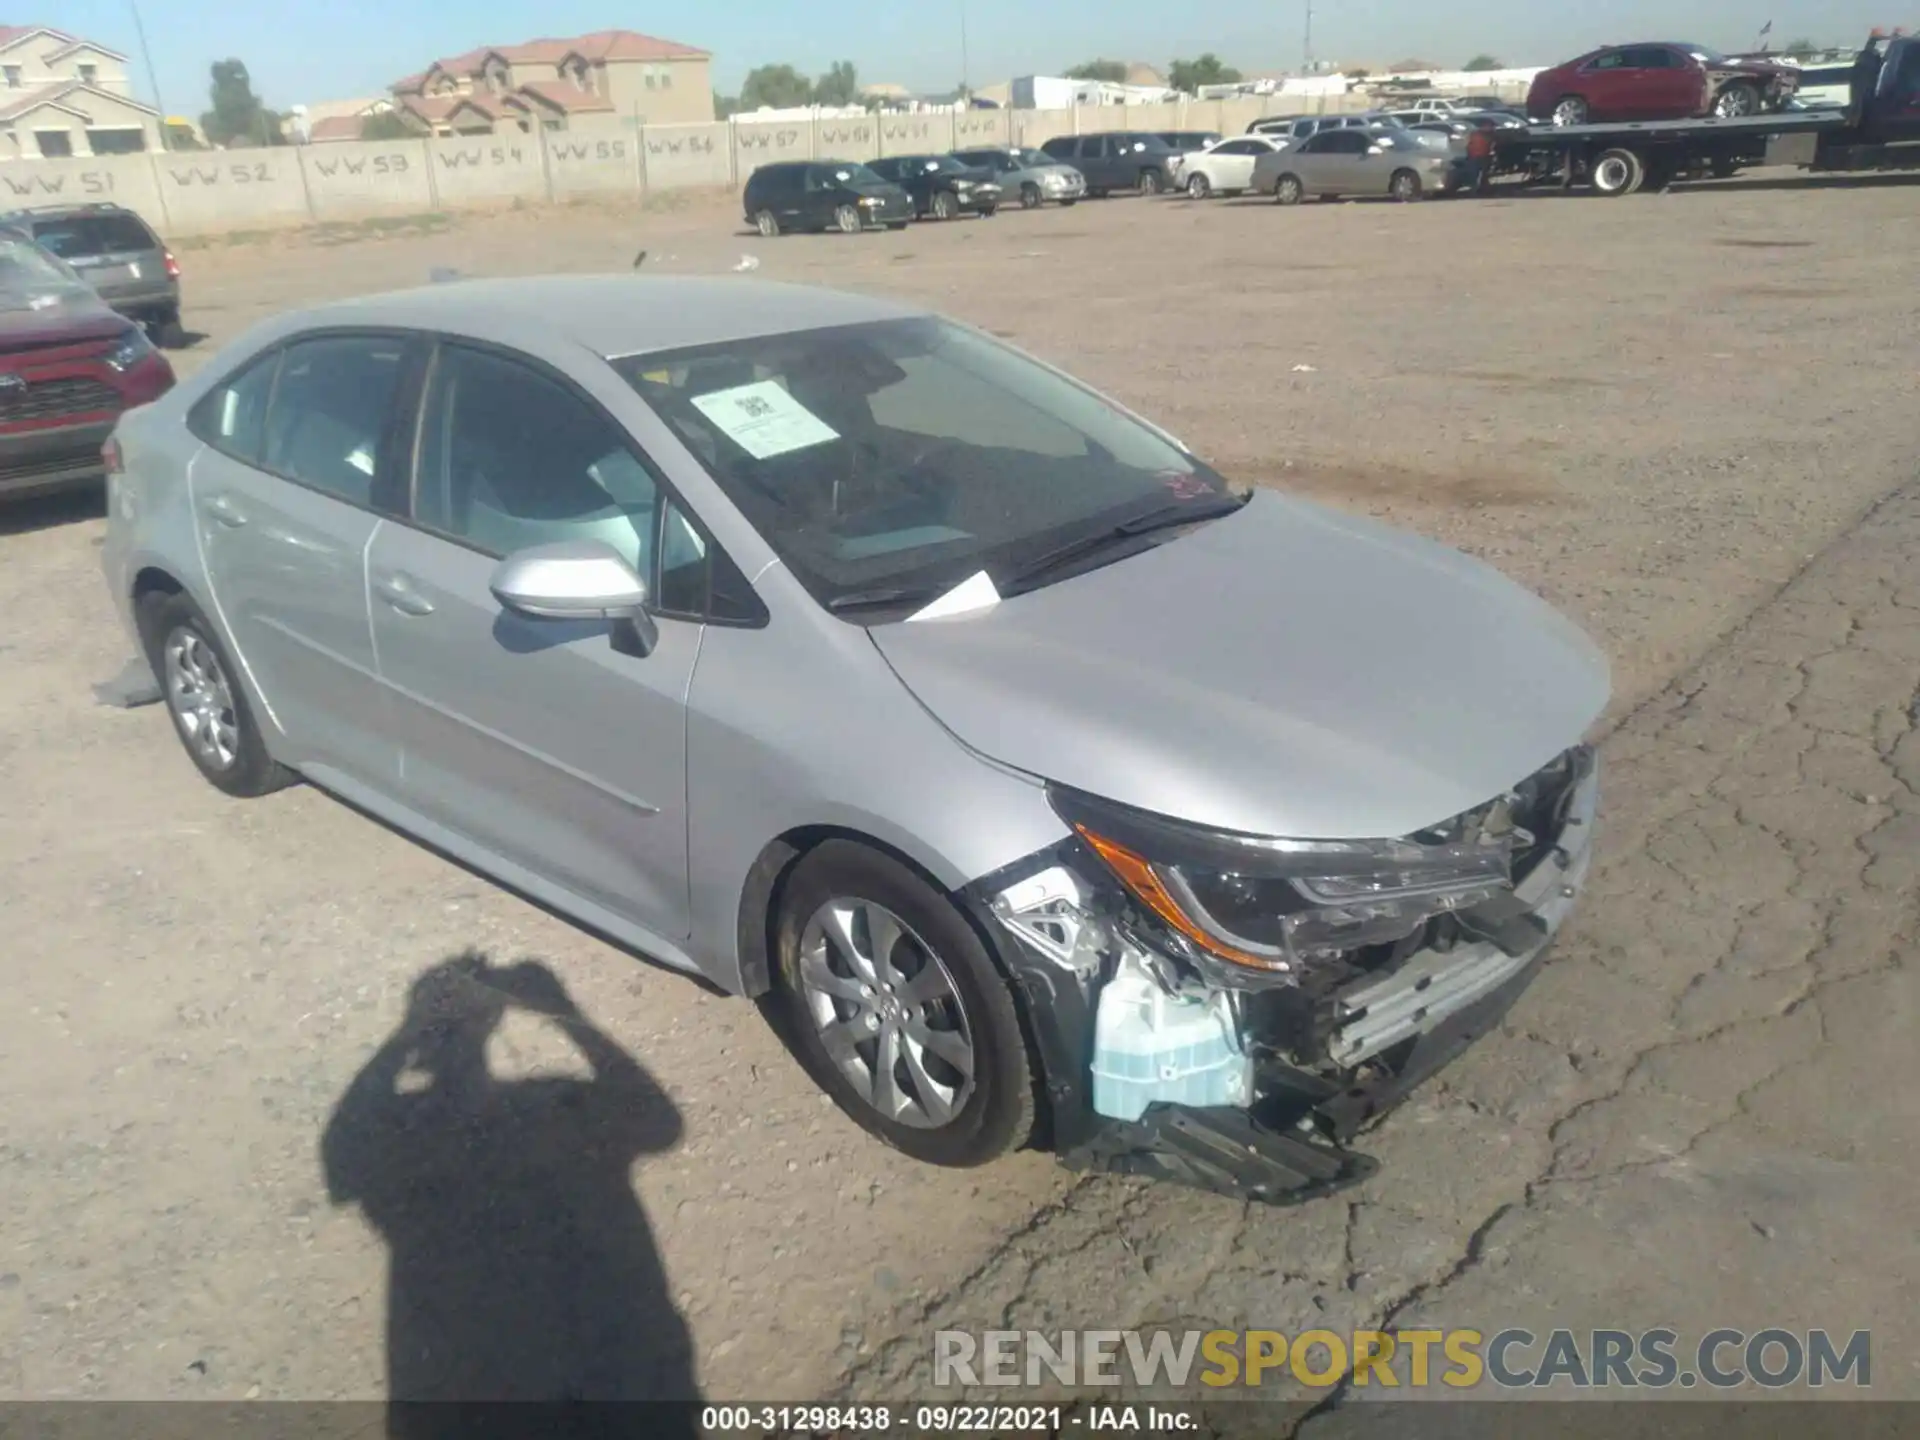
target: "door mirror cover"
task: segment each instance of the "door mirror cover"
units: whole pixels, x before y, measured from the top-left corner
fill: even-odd
[[[551,619],[626,619],[641,615],[648,600],[647,585],[618,551],[602,540],[574,540],[535,546],[516,551],[500,562],[489,581],[489,589],[503,607],[529,617]]]

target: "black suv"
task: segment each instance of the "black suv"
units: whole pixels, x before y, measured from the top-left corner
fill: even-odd
[[[968,164],[950,154],[889,157],[870,162],[870,168],[884,178],[901,186],[910,195],[919,216],[946,220],[968,211],[984,217],[993,215],[1002,198],[1002,188],[994,171]]]
[[[0,214],[0,226],[29,234],[37,243],[73,268],[114,310],[146,325],[158,343],[171,344],[180,342],[180,267],[168,247],[136,212],[105,202],[34,207]]]
[[[848,233],[880,227],[903,229],[913,217],[914,207],[906,192],[856,161],[779,161],[758,167],[749,178],[742,198],[746,219],[764,236],[772,237],[786,232],[836,229]]]
[[[1181,154],[1157,134],[1145,132],[1108,132],[1094,134],[1055,137],[1044,142],[1040,148],[1055,159],[1075,166],[1085,176],[1088,194],[1097,198],[1118,190],[1135,190],[1151,196],[1176,187],[1172,167]]]

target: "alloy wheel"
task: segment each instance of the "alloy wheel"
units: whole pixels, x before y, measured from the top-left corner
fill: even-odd
[[[915,1128],[934,1129],[951,1122],[972,1095],[975,1083],[976,1055],[965,1011],[952,977],[938,955],[889,909],[873,901],[835,896],[820,907],[808,921],[800,936],[798,973],[804,1005],[829,1057],[862,1098],[884,1118]]]
[[[238,760],[240,741],[232,687],[213,648],[194,630],[183,625],[170,632],[163,649],[165,687],[169,708],[190,749],[212,770],[228,771]]]

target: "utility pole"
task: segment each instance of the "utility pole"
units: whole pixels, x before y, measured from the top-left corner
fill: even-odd
[[[966,8],[966,0],[959,0],[960,42],[962,62],[961,71],[961,92],[963,100],[971,101]]]
[[[1305,11],[1305,30],[1303,46],[1303,73],[1308,74],[1313,73],[1314,60],[1312,35],[1313,19],[1313,0],[1306,0]]]
[[[166,108],[160,92],[144,28],[137,3],[133,0],[128,1],[149,82],[154,95],[156,108],[159,112],[160,124],[159,128],[162,151],[170,149]]]

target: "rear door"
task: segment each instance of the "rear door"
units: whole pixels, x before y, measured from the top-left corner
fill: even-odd
[[[1259,155],[1266,152],[1269,147],[1255,140],[1239,139],[1224,142],[1209,152],[1205,165],[1216,188],[1228,190],[1244,190],[1250,185],[1254,163]]]
[[[447,342],[435,356],[422,407],[410,519],[383,526],[368,556],[373,631],[400,745],[401,797],[411,808],[524,870],[665,938],[688,934],[685,702],[704,628],[700,618],[671,613],[672,574],[706,555],[706,542],[670,514],[658,475],[617,422],[557,370],[513,352]],[[587,537],[612,544],[651,582],[660,641],[644,658],[615,651],[608,623],[528,619],[502,609],[488,586],[499,559],[526,546]]]
[[[386,733],[368,612],[365,554],[392,502],[404,454],[398,421],[417,373],[419,347],[402,335],[336,334],[295,341],[243,370],[197,405],[189,423],[205,444],[189,467],[189,489],[212,601],[243,666],[287,742],[282,756],[298,764],[330,766],[377,789],[391,788],[398,753]]]

